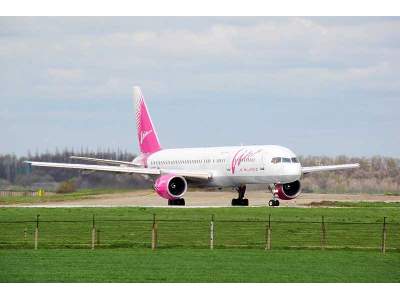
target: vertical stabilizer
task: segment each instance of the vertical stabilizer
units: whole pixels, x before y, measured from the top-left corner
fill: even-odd
[[[138,141],[141,153],[151,153],[159,151],[161,149],[158,138],[147,108],[143,95],[141,91],[140,87],[133,87],[133,95],[136,113],[136,122],[138,138]]]

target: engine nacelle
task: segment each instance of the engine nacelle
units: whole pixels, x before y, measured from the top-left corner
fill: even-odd
[[[299,196],[301,192],[301,185],[299,180],[290,183],[280,184],[276,184],[275,186],[274,195],[280,199],[285,200],[290,200],[295,198]]]
[[[184,177],[179,176],[172,174],[167,174],[159,177],[154,184],[154,188],[157,193],[162,197],[169,200],[179,199],[186,193],[187,189],[187,182]]]

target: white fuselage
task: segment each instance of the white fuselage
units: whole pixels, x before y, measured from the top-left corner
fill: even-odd
[[[212,178],[207,185],[214,186],[236,186],[246,184],[266,184],[289,183],[300,179],[302,173],[300,163],[297,161],[296,156],[292,151],[284,147],[273,145],[264,145],[262,146],[244,146],[222,147],[196,148],[167,149],[159,151],[144,157],[139,157],[133,162],[143,164],[146,168],[167,169],[172,173],[176,170],[206,171],[212,174]],[[277,163],[273,158],[279,158]]]

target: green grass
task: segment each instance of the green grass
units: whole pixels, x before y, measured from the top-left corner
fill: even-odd
[[[95,197],[93,196],[102,195],[120,193],[130,192],[133,190],[123,189],[83,189],[72,193],[62,194],[46,194],[40,197],[38,196],[0,196],[0,205],[11,204],[17,204],[42,203],[58,201],[66,201],[88,199]]]
[[[63,208],[0,208],[0,254],[0,282],[400,282],[400,207],[376,207],[326,208],[260,208]],[[150,250],[153,213],[157,216],[159,250]],[[265,226],[269,213],[272,220],[272,251],[265,251]],[[96,228],[100,230],[99,243],[94,251],[90,250],[92,218],[94,213],[96,221]],[[381,244],[383,217],[387,217],[387,242],[388,252],[384,255],[378,251]],[[323,214],[326,224],[327,246],[333,249],[323,251],[319,250],[321,238],[321,218]],[[40,214],[39,233],[39,251],[32,250],[36,214]],[[215,250],[209,250],[209,230],[211,215],[215,216]]]
[[[327,208],[259,208],[91,208],[0,208],[0,248],[33,248],[36,215],[40,213],[39,236],[39,248],[89,248],[91,243],[92,216],[95,215],[99,243],[98,248],[148,248],[151,244],[152,215],[156,213],[159,248],[207,248],[209,244],[209,230],[211,215],[215,215],[215,248],[246,248],[261,249],[265,248],[267,218],[271,213],[272,227],[272,249],[306,248],[321,248],[321,219],[323,215],[326,223],[326,239],[328,248],[368,249],[378,251],[381,245],[383,217],[387,217],[387,248],[391,251],[400,251],[400,208],[390,207]]]
[[[355,208],[360,207],[385,207],[389,208],[392,207],[396,208],[400,208],[400,202],[396,202],[370,201],[363,201],[359,202],[345,201],[322,201],[318,202],[311,202],[309,205],[312,207],[351,207]]]
[[[0,250],[0,282],[400,282],[400,253],[381,254],[370,252],[336,251],[288,250],[274,251],[250,250],[193,250],[173,249],[152,251],[144,249],[111,249],[107,250]]]

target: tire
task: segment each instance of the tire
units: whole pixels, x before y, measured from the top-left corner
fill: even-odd
[[[249,202],[248,199],[232,199],[231,205],[234,206],[248,206]]]
[[[248,206],[249,204],[249,200],[247,199],[243,199],[240,201],[240,205],[243,206]]]
[[[274,200],[270,199],[272,200],[269,200],[268,204],[270,207],[274,206]]]
[[[185,200],[182,198],[178,199],[174,199],[168,200],[168,205],[171,206],[185,206]]]

